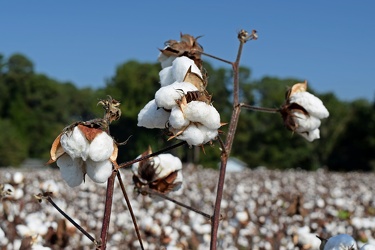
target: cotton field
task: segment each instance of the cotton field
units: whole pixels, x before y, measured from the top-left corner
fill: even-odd
[[[320,241],[316,236],[327,238],[339,234],[349,234],[355,239],[359,247],[366,243],[374,244],[375,226],[375,173],[332,173],[322,170],[311,172],[293,170],[285,171],[268,170],[263,168],[238,172],[228,172],[226,180],[222,205],[222,219],[219,232],[219,249],[319,249]],[[93,243],[62,217],[50,203],[44,201],[40,204],[34,195],[46,191],[53,192],[53,201],[96,239],[100,239],[101,225],[103,215],[106,185],[94,183],[88,178],[79,187],[71,188],[62,179],[59,170],[47,167],[31,170],[0,168],[1,195],[0,212],[0,249],[17,249],[31,241],[35,249],[95,249]],[[203,216],[171,202],[135,194],[131,170],[120,170],[139,225],[145,249],[208,249],[210,240],[210,222]],[[182,170],[184,178],[182,189],[168,195],[174,199],[212,215],[215,197],[218,172],[190,165],[184,165]],[[116,186],[107,249],[140,249],[129,212],[118,184]]]

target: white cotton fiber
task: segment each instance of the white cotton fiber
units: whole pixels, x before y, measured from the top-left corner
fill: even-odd
[[[176,106],[172,108],[169,119],[169,125],[176,129],[180,129],[186,126],[191,122],[185,118],[183,113],[179,107],[177,106]]]
[[[146,106],[139,112],[138,117],[138,122],[137,126],[142,127],[151,128],[155,128],[164,129],[169,118],[170,113],[166,111],[162,108],[158,108],[154,99],[147,103]]]
[[[173,108],[175,106],[177,106],[176,101],[177,100],[181,99],[183,95],[189,91],[196,91],[197,89],[195,86],[190,83],[182,82],[174,82],[173,84],[166,86],[160,88],[155,94],[155,101],[157,106],[161,108],[164,108],[169,110]]]
[[[198,146],[204,143],[205,137],[204,133],[196,126],[193,124],[191,124],[182,134],[177,137],[178,139],[186,141],[189,145],[194,146]]]
[[[218,129],[220,126],[220,115],[216,109],[214,107],[203,102],[195,101],[193,101],[189,103],[188,104],[184,110],[185,117],[191,121],[196,122],[198,122],[206,126],[207,128],[212,129]]]
[[[319,129],[315,129],[315,130],[308,131],[307,133],[298,133],[307,140],[311,142],[316,139],[319,139],[320,137],[320,131]]]
[[[87,174],[94,182],[101,183],[106,182],[111,175],[112,173],[112,163],[108,160],[103,161],[99,162],[95,162],[89,159],[86,162],[86,170]]]
[[[298,92],[290,96],[289,101],[292,103],[296,103],[300,105],[308,112],[310,116],[314,116],[320,119],[326,118],[330,115],[328,111],[321,100],[315,96],[308,92]]]
[[[63,155],[57,159],[57,164],[60,169],[61,175],[62,177],[67,183],[70,187],[74,187],[77,186],[81,184],[83,180],[83,170],[82,172],[83,161],[79,158],[77,158],[73,160],[69,155],[65,154]]]
[[[172,62],[176,59],[176,56],[167,56],[162,53],[160,53],[157,60],[161,63],[161,67],[163,68],[167,67],[172,66]],[[163,49],[165,49],[169,46],[167,46]]]
[[[303,132],[317,129],[321,125],[321,121],[317,118],[313,116],[309,116],[304,114],[300,112],[294,111],[296,112],[292,112],[293,117],[294,121],[298,124],[296,131],[297,132]]]
[[[172,155],[173,154],[161,154],[153,158],[159,158],[160,162],[160,163],[156,171],[157,175],[158,173],[158,178],[163,178],[167,176],[171,173],[175,171],[183,169],[182,168],[182,164],[181,160],[177,157]]]
[[[172,69],[173,79],[174,77],[175,81],[182,82],[184,79],[189,68],[191,67],[191,71],[197,74],[201,77],[202,77],[202,75],[199,69],[195,64],[193,60],[192,60],[187,57],[183,56],[184,57],[179,57],[174,60],[172,64]]]
[[[85,137],[82,131],[76,126],[73,130],[72,132],[68,132],[63,134],[61,137],[60,141],[61,145],[67,154],[69,154],[71,158],[81,158],[86,161],[88,155],[89,149],[89,143],[87,139]]]
[[[109,136],[106,132],[102,132],[95,137],[91,143],[89,147],[89,158],[94,161],[103,161],[109,159],[112,154],[114,150],[114,146],[113,144],[114,142],[111,136]]]
[[[160,83],[162,87],[165,86],[172,84],[174,81],[175,83],[175,79],[172,72],[172,68],[171,66],[163,69],[159,72]]]

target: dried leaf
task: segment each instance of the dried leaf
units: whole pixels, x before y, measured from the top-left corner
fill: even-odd
[[[116,143],[115,142],[113,143],[114,149],[112,155],[110,156],[110,160],[111,162],[115,162],[117,160],[118,152],[118,147]]]
[[[286,93],[286,99],[289,99],[291,95],[292,95],[299,92],[305,92],[307,89],[307,82],[306,79],[304,83],[297,83],[292,86]]]
[[[149,184],[149,187],[162,193],[166,193],[171,191],[180,183],[174,183],[175,179],[176,180],[178,173],[178,171],[174,171],[166,177],[161,179],[156,180]]]
[[[60,141],[62,134],[61,132],[57,137],[52,144],[52,146],[50,152],[50,160],[45,164],[48,165],[54,162],[61,156],[65,153],[65,152],[61,145]]]
[[[190,66],[183,80],[184,82],[188,82],[194,85],[200,92],[204,92],[206,88],[206,84],[207,85],[201,77],[197,74],[193,72],[192,73],[191,66]]]

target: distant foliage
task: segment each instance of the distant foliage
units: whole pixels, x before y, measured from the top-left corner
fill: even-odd
[[[103,89],[79,89],[71,83],[62,83],[43,74],[35,73],[33,63],[23,55],[16,54],[6,58],[0,54],[0,166],[18,165],[27,157],[48,159],[45,149],[49,147],[56,134],[59,134],[66,124],[76,121],[90,119],[101,115],[95,105],[106,93],[123,102],[122,107],[126,107],[119,122],[111,126],[111,133],[117,141],[124,141],[131,135],[129,146],[120,147],[122,160],[134,158],[150,144],[154,148],[165,147],[165,135],[158,129],[153,130],[137,127],[137,114],[149,100],[153,99],[156,91],[160,86],[159,81],[160,64],[156,63],[142,63],[135,61],[130,61],[118,66],[113,77],[109,79]],[[259,112],[242,110],[232,154],[246,162],[251,167],[262,165],[275,169],[300,168],[312,170],[325,166],[333,170],[359,170],[372,171],[375,165],[375,103],[364,100],[356,100],[352,102],[341,101],[333,93],[315,94],[322,99],[330,113],[330,117],[322,122],[320,140],[310,143],[292,134],[284,132],[282,119]],[[282,79],[271,77],[265,77],[259,80],[252,80],[250,68],[241,68],[240,74],[241,96],[242,101],[253,105],[278,108],[282,104],[285,91],[296,82],[303,82],[304,79]],[[209,73],[208,90],[212,95],[213,103],[221,115],[222,122],[230,122],[231,70],[224,68],[214,68],[208,64],[202,65]],[[176,149],[173,153],[185,161],[198,161],[206,167],[216,168],[219,151],[205,145],[206,154],[198,150],[188,150]],[[220,129],[225,133],[228,127],[224,126]],[[309,86],[310,92],[314,85],[313,81]],[[217,142],[211,147],[220,147]]]

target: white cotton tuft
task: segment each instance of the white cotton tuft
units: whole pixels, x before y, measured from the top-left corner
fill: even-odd
[[[67,183],[70,187],[74,187],[79,185],[82,183],[83,179],[83,163],[82,159],[78,158],[77,158],[73,160],[68,154],[63,155],[57,159],[57,164],[60,169],[61,175],[62,177]]]
[[[185,118],[183,113],[179,107],[177,106],[176,106],[172,108],[169,119],[169,125],[176,129],[180,129],[188,125],[190,122],[189,120]]]
[[[165,86],[172,84],[174,81],[175,83],[175,79],[172,72],[172,67],[170,66],[162,69],[159,73],[160,83],[162,87]]]
[[[187,93],[189,91],[196,91],[197,89],[193,84],[184,82],[174,82],[173,84],[166,86],[160,88],[155,94],[155,101],[157,106],[161,108],[164,108],[169,110],[173,108],[175,106],[177,106],[176,101],[177,100],[181,99],[183,95]]]
[[[89,159],[88,159],[86,163],[86,168],[87,174],[93,181],[98,183],[102,183],[106,182],[111,175],[112,173],[112,164],[110,160],[105,160],[100,162],[96,162]]]
[[[199,130],[200,129],[204,136],[204,140],[203,143],[206,143],[215,139],[216,139],[216,138],[218,134],[218,130],[216,129],[210,129],[203,125],[198,125]]]
[[[198,122],[206,126],[207,128],[212,129],[217,129],[221,126],[220,123],[220,115],[216,109],[214,107],[203,102],[197,101],[193,101],[189,103],[188,103],[185,109],[184,108],[184,113],[186,118],[193,122]]]
[[[306,139],[311,142],[316,139],[319,139],[320,137],[320,130],[318,129],[314,129],[316,130],[313,130],[305,132],[299,133],[300,135]]]
[[[168,120],[170,113],[166,111],[162,108],[158,108],[154,99],[147,103],[146,106],[139,112],[138,117],[138,122],[137,126],[141,127],[152,128],[157,128],[164,129]]]
[[[181,160],[177,157],[176,157],[171,154],[161,154],[153,158],[159,158],[160,162],[160,163],[157,167],[156,172],[158,176],[158,178],[163,178],[167,176],[173,172],[177,171],[182,169],[182,164]]]
[[[314,116],[320,119],[326,118],[330,115],[328,111],[321,100],[315,96],[308,92],[297,92],[290,96],[289,99],[290,103],[296,103],[303,107],[309,114],[309,115]]]
[[[177,139],[183,140],[187,142],[190,146],[198,146],[203,144],[205,140],[205,134],[196,126],[192,124],[193,125],[188,126],[184,132],[181,135],[177,136]]]
[[[161,63],[161,67],[163,68],[167,67],[172,66],[172,62],[176,59],[176,56],[167,56],[162,53],[160,53],[157,60]],[[165,49],[169,46],[167,46],[163,49]]]
[[[114,142],[111,136],[109,136],[106,132],[102,132],[95,137],[91,143],[89,147],[89,158],[94,161],[103,161],[109,159],[112,154],[114,150]]]
[[[309,116],[297,111],[293,112],[292,113],[294,121],[298,124],[296,131],[297,132],[303,132],[318,129],[321,123],[321,122],[319,119],[313,116]]]
[[[68,132],[63,134],[61,137],[60,141],[61,145],[66,153],[72,158],[81,158],[86,161],[88,155],[89,149],[89,143],[87,139],[85,137],[82,131],[76,126],[73,130],[72,132]]]
[[[193,60],[192,60],[187,57],[183,56],[175,59],[172,64],[172,71],[173,77],[175,81],[182,82],[184,79],[189,68],[191,67],[191,72],[193,72],[197,74],[201,77],[202,77],[202,75],[199,69],[196,65]]]

